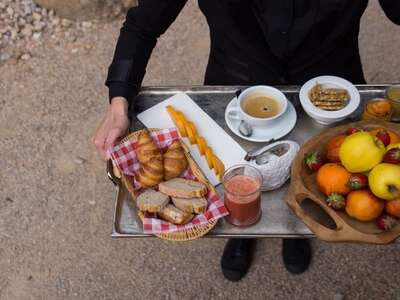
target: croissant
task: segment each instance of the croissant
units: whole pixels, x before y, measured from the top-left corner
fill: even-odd
[[[137,175],[137,180],[145,187],[151,187],[155,186],[161,182],[163,181],[164,175],[164,170],[163,161],[157,157],[154,157],[149,160],[147,164],[142,165]]]
[[[186,171],[188,164],[183,147],[179,141],[174,141],[169,147],[167,151],[163,154],[164,160],[164,174],[165,180],[173,179],[180,176],[185,169]]]
[[[139,162],[143,165],[147,163],[151,158],[156,157],[157,157],[162,160],[162,155],[160,150],[152,139],[148,130],[143,130],[140,134],[138,138],[138,146],[136,150],[137,157]]]
[[[163,181],[164,177],[164,171],[163,158],[160,150],[155,143],[146,129],[139,135],[138,140],[138,146],[136,150],[137,158],[141,165],[136,178],[144,187],[152,187]]]

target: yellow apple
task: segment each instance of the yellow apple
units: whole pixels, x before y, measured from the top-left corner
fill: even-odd
[[[382,159],[385,153],[385,147],[383,143],[378,139],[369,133],[363,131],[361,132],[357,132],[345,138],[339,149],[339,155],[341,162],[345,168],[349,171],[353,173],[358,173],[365,172],[370,170],[382,161]]]
[[[387,151],[393,148],[400,148],[400,143],[392,143],[394,144],[389,144],[386,149],[386,151]]]
[[[382,199],[388,200],[392,200],[400,197],[400,165],[391,164],[387,163],[381,163],[374,167],[369,174],[368,179],[370,188],[373,194],[378,197]]]

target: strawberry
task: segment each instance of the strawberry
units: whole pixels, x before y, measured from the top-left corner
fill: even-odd
[[[352,190],[356,190],[366,188],[368,184],[368,178],[366,175],[358,173],[354,174],[352,174],[348,181],[347,186]]]
[[[320,153],[317,151],[314,152],[306,154],[305,158],[304,160],[309,169],[313,171],[317,171],[324,163],[324,160]]]
[[[340,210],[344,208],[346,204],[346,201],[343,195],[336,193],[331,193],[326,199],[327,204],[331,207],[336,210]]]
[[[397,223],[397,219],[385,213],[384,213],[376,219],[376,223],[379,229],[384,230],[384,231],[389,230],[394,227]]]
[[[383,158],[383,162],[395,164],[400,164],[400,148],[393,148],[389,150],[388,150],[385,154]]]
[[[355,127],[351,127],[346,130],[346,135],[350,135],[354,133],[362,131],[362,129]]]
[[[385,146],[385,147],[390,144],[390,137],[389,133],[385,130],[381,130],[377,132],[376,136],[379,140],[383,141],[382,142]]]

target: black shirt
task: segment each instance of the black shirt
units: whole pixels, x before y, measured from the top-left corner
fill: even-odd
[[[334,75],[343,77],[355,83],[365,83],[362,70],[358,46],[358,37],[360,20],[369,0],[215,0],[199,0],[199,6],[206,18],[210,29],[211,46],[204,84],[237,85],[270,84],[301,84],[313,77],[321,75]],[[129,100],[137,93],[143,79],[148,60],[159,36],[164,33],[176,18],[186,2],[185,0],[139,0],[139,5],[129,10],[118,40],[112,64],[110,65],[106,84],[109,88],[110,98],[121,95]],[[400,25],[400,0],[379,0],[387,16],[395,23]]]

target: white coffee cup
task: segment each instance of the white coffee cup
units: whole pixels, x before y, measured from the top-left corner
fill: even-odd
[[[286,110],[288,105],[286,96],[280,91],[274,87],[268,86],[258,85],[260,86],[255,86],[245,89],[239,96],[234,103],[234,106],[228,108],[228,117],[234,119],[239,119],[244,121],[248,124],[254,126],[263,127],[269,124],[279,118]],[[244,111],[242,107],[242,103],[248,98],[253,96],[264,96],[272,98],[278,101],[280,105],[280,112],[277,114],[271,117],[260,118],[251,116]]]

